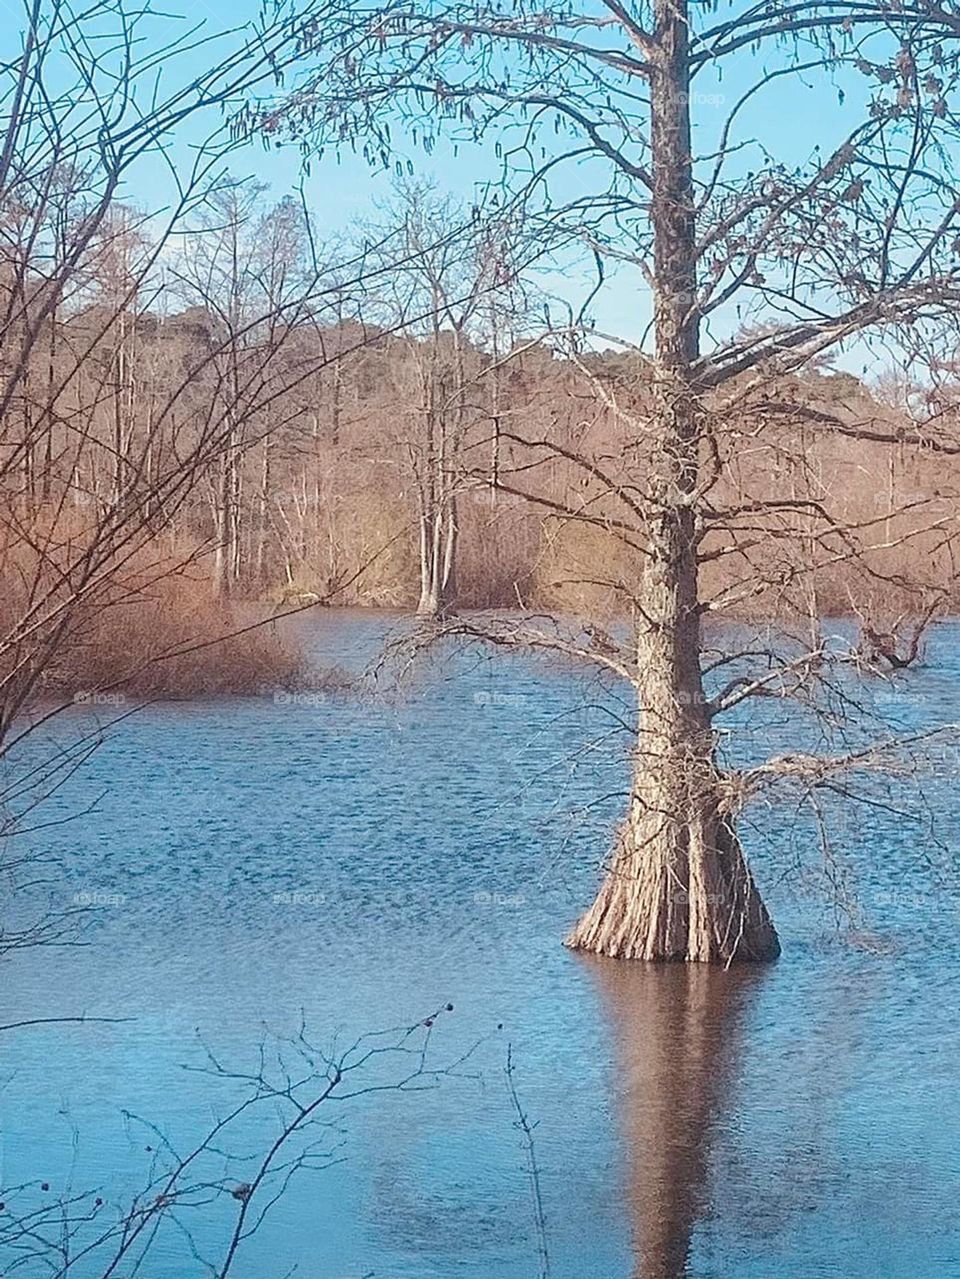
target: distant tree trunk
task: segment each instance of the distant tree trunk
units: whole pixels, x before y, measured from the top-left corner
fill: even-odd
[[[48,321],[47,380],[45,415],[44,450],[42,485],[42,499],[45,505],[50,500],[53,471],[54,441],[58,395],[56,380],[56,364],[59,312],[58,306],[54,304]]]
[[[654,478],[640,617],[636,636],[639,729],[630,804],[609,871],[598,898],[570,935],[567,944],[616,957],[713,962],[773,958],[779,951],[778,939],[751,877],[735,832],[733,795],[715,761],[715,742],[706,708],[701,675],[697,542],[692,500],[698,479],[699,403],[691,377],[699,351],[695,263],[696,230],[691,166],[687,0],[654,0],[659,60],[651,78],[655,308],[657,359],[654,422],[661,468]]]
[[[462,428],[464,385],[465,378],[460,334],[455,335],[455,379],[451,406],[447,402],[441,369],[440,332],[435,326],[426,381],[425,414],[427,424],[426,475],[421,487],[420,542],[420,574],[421,586],[417,615],[424,618],[439,618],[449,610],[454,596],[456,554],[458,537],[455,478],[451,472]],[[439,302],[434,301],[439,315]]]
[[[269,527],[269,510],[271,479],[271,442],[268,436],[263,440],[260,485],[258,498],[257,535],[255,557],[255,573],[257,590],[262,590],[266,583],[267,570],[266,555]]]
[[[22,442],[20,448],[22,483],[21,493],[24,511],[32,515],[36,508],[35,448],[29,361],[25,361],[18,377]],[[27,247],[18,246],[14,261],[14,306],[19,318],[18,346],[23,347],[29,343],[30,312],[27,294],[27,281],[29,268]],[[12,362],[16,366],[17,357],[15,353]]]
[[[228,458],[230,484],[231,488],[229,509],[230,529],[230,556],[229,561],[230,583],[230,593],[235,593],[240,586],[244,575],[243,536],[243,481],[240,446],[236,444],[230,451]]]
[[[455,499],[451,496],[447,501],[429,514],[420,516],[420,576],[421,586],[417,616],[429,618],[440,617],[449,610],[453,594],[454,570],[458,534]]]
[[[420,595],[417,610],[417,616],[429,618],[437,616],[439,609],[439,594],[435,577],[432,550],[434,542],[434,533],[431,515],[425,511],[421,511],[419,527]]]
[[[126,477],[127,423],[128,395],[128,363],[127,354],[128,326],[126,311],[121,309],[118,318],[118,338],[114,356],[113,415],[113,438],[112,447],[113,457],[112,504],[118,504],[124,497]]]
[[[491,302],[490,311],[490,328],[492,351],[492,366],[490,380],[491,443],[489,481],[490,506],[496,506],[497,490],[500,479],[500,468],[502,417],[500,375],[500,355],[498,325],[498,318],[495,305]]]
[[[239,574],[241,553],[239,547],[240,520],[239,503],[238,446],[235,432],[231,432],[228,443],[221,459],[214,500],[215,553],[213,578],[214,590],[218,597],[225,598],[233,594]]]
[[[22,458],[23,462],[23,490],[25,509],[32,514],[36,512],[36,482],[33,408],[31,399],[30,374],[29,365],[26,365],[20,378],[23,446]]]
[[[225,459],[221,459],[215,486],[211,501],[213,516],[215,546],[214,547],[213,586],[215,596],[223,598],[228,592],[228,577],[226,569],[227,557],[227,532],[226,505],[229,499],[229,488],[226,478],[226,466]]]
[[[340,441],[343,389],[343,377],[342,358],[339,354],[334,362],[331,407],[331,443],[335,448],[339,447]],[[338,330],[337,341],[341,341],[341,335]]]

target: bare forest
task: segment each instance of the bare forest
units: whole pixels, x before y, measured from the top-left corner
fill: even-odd
[[[226,181],[159,262],[147,214],[122,204],[108,209],[63,298],[48,306],[33,225],[9,212],[4,223],[2,277],[6,332],[30,332],[29,349],[10,373],[3,422],[8,594],[51,529],[80,540],[115,507],[144,502],[136,564],[143,566],[144,588],[135,612],[162,595],[168,616],[230,600],[280,607],[295,602],[437,612],[524,608],[582,614],[599,623],[629,619],[631,566],[610,491],[628,487],[636,421],[649,412],[656,374],[648,357],[545,327],[535,304],[494,254],[496,238],[465,223],[445,242],[411,243],[411,226],[433,192],[404,189],[397,224],[351,249],[368,276],[351,290],[318,258],[307,214],[294,196],[272,205],[259,185]],[[732,408],[718,397],[705,411],[726,418],[729,458],[711,500],[743,508],[739,529],[711,538],[704,571],[705,591],[720,609],[744,616],[859,613],[888,621],[933,602],[950,611],[959,600],[953,547],[960,451],[942,447],[955,429],[957,392],[949,367],[929,386],[884,371],[864,379],[824,364],[745,391]],[[163,494],[164,469],[174,457],[193,456],[226,402],[231,417],[225,438],[184,493]],[[836,515],[837,540],[819,538],[815,512],[826,506]],[[148,588],[153,564],[177,574]],[[438,210],[420,239],[440,236]],[[49,218],[80,217],[54,203]],[[856,530],[858,555],[839,534]],[[766,524],[778,542],[757,536]]]

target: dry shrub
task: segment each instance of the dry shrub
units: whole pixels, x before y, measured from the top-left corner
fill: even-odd
[[[549,517],[542,524],[540,549],[534,573],[534,602],[540,607],[604,621],[627,614],[626,597],[619,584],[626,590],[634,589],[639,580],[642,566],[636,553],[632,553],[619,538],[598,525]]]
[[[102,601],[81,608],[44,674],[43,686],[48,693],[71,695],[115,688],[140,699],[255,694],[277,688],[299,688],[323,682],[310,677],[304,656],[288,633],[269,622],[245,630],[263,617],[263,611],[217,602],[204,579],[175,573],[111,601]]]
[[[460,532],[456,570],[457,605],[464,608],[513,608],[520,600],[529,602],[540,535],[540,518],[526,504],[507,495],[498,495],[492,504],[488,490],[476,490],[464,496],[457,507]]]
[[[360,574],[344,602],[389,608],[411,606],[416,600],[419,587],[419,570],[417,558],[417,529],[409,513],[399,501],[389,495],[369,491],[355,496],[344,511],[345,526],[353,532],[353,555],[345,566],[347,575]]]
[[[417,531],[414,519],[402,500],[371,483],[359,491],[343,492],[331,496],[326,509],[326,521],[318,531],[315,551],[306,562],[288,571],[294,586],[313,592],[325,598],[333,588],[336,592],[333,603],[340,605],[390,608],[411,607],[416,602],[419,580],[417,557]]]

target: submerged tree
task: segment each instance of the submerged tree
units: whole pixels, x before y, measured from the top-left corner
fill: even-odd
[[[506,643],[560,647],[620,673],[636,687],[639,722],[629,809],[601,895],[570,935],[570,944],[614,956],[723,962],[775,957],[779,942],[741,851],[734,818],[747,792],[770,776],[802,777],[813,787],[840,764],[796,755],[738,776],[718,756],[718,719],[747,697],[825,688],[824,666],[853,659],[824,645],[811,606],[811,582],[831,564],[852,562],[877,583],[885,576],[870,555],[883,547],[882,520],[852,521],[835,492],[817,496],[797,487],[757,496],[737,482],[747,448],[774,469],[787,457],[802,471],[808,441],[836,438],[897,447],[904,428],[860,415],[857,405],[811,405],[791,381],[832,350],[866,351],[871,340],[893,344],[908,361],[936,347],[938,326],[958,298],[956,193],[947,170],[960,15],[928,0],[735,4],[721,17],[717,5],[683,0],[603,1],[596,5],[520,0],[507,10],[481,2],[373,4],[344,0],[303,26],[307,68],[293,92],[251,113],[250,128],[322,145],[361,145],[372,164],[387,163],[398,146],[495,142],[506,185],[544,236],[577,234],[604,270],[610,262],[639,274],[637,329],[649,318],[648,337],[632,347],[640,392],[630,396],[595,380],[597,394],[628,429],[615,469],[585,452],[563,458],[583,475],[584,499],[558,507],[559,514],[603,526],[630,562],[614,583],[635,618],[634,636],[625,649],[606,636],[575,641],[525,627],[458,627]],[[759,599],[810,620],[809,641],[787,650],[764,642],[707,654],[702,621]],[[820,123],[819,146],[788,140],[772,122],[798,110],[807,85],[835,105]],[[937,525],[941,547],[954,533],[921,499],[894,536],[907,541]],[[739,565],[741,581],[733,591],[711,596],[708,566],[728,556]],[[932,448],[954,451],[949,418],[942,416],[909,432]],[[711,697],[704,683],[728,673],[731,683]],[[549,439],[523,442],[557,453]],[[584,352],[571,324],[574,357]],[[923,592],[898,582],[914,601]]]

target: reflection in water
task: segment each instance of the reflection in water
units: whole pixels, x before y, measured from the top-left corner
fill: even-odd
[[[902,818],[901,779],[840,835],[866,908],[900,948],[894,956],[824,944],[816,902],[777,883],[812,832],[775,807],[754,809],[749,835],[786,947],[777,966],[728,974],[586,960],[558,942],[595,887],[596,853],[608,840],[626,761],[608,727],[623,706],[562,669],[456,652],[407,701],[230,699],[151,706],[127,719],[50,798],[34,850],[54,860],[29,905],[70,907],[79,892],[124,903],[91,911],[85,947],[19,952],[0,966],[0,1022],[83,1013],[133,1021],[45,1028],[1,1037],[0,1162],[8,1183],[71,1175],[59,1190],[104,1186],[110,1204],[142,1186],[145,1154],[124,1114],[154,1119],[178,1146],[206,1128],[221,1091],[206,1069],[205,1045],[233,1068],[253,1066],[264,1026],[295,1037],[301,1020],[325,1044],[454,1003],[436,1038],[437,1065],[482,1044],[463,1074],[432,1090],[356,1098],[343,1113],[346,1159],[331,1176],[294,1178],[247,1251],[237,1279],[291,1274],[338,1279],[529,1279],[537,1272],[527,1170],[501,1074],[506,1041],[516,1047],[518,1095],[533,1121],[553,1279],[620,1279],[663,1276],[703,1279],[960,1279],[959,933],[951,897],[917,874],[930,842]],[[960,721],[960,622],[930,634],[930,662],[894,700],[899,733]],[[384,619],[329,610],[315,625],[321,662],[357,670],[382,646]],[[779,702],[742,737],[748,762],[803,745]],[[921,777],[945,851],[960,846],[956,778],[946,771]],[[29,745],[33,764],[95,729],[91,707],[77,707]],[[174,1228],[142,1279],[201,1279],[185,1239]],[[611,1140],[616,1125],[630,1160],[633,1213]]]
[[[749,967],[724,972],[705,965],[649,965],[587,959],[599,984],[613,1035],[619,1071],[617,1091],[628,1164],[628,1199],[633,1222],[636,1279],[677,1279],[685,1274],[693,1228],[704,1205],[711,1130],[728,1100],[737,1063],[746,1005],[763,978],[760,970]]]

